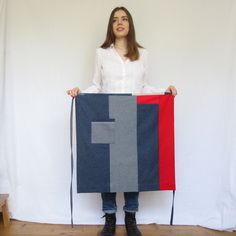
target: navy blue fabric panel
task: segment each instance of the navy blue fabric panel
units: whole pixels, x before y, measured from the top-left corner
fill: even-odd
[[[138,157],[139,187],[139,191],[149,191],[156,190],[160,189],[159,178],[159,173],[158,140],[158,104],[137,104],[137,131],[138,153]]]
[[[77,193],[88,192],[110,192],[110,174],[109,170],[110,166],[109,159],[109,144],[91,144],[91,121],[114,121],[114,119],[109,119],[108,104],[108,95],[98,94],[82,94],[76,97],[76,126],[77,148]]]

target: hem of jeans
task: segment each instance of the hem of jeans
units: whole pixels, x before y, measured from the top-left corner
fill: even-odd
[[[123,208],[123,209],[125,212],[134,213],[138,212],[138,209],[129,209]]]
[[[103,210],[104,213],[111,214],[116,213],[117,210]]]

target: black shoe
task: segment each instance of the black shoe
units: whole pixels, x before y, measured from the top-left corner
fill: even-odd
[[[127,234],[129,236],[142,236],[142,235],[138,228],[137,227],[136,222],[135,213],[125,212],[125,223]]]
[[[116,221],[116,217],[115,213],[111,214],[106,213],[103,217],[105,217],[105,224],[100,234],[100,236],[114,236],[115,234]]]

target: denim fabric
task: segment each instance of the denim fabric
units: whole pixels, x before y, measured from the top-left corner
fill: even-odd
[[[102,201],[102,209],[104,213],[110,213],[108,214],[114,213],[117,211],[116,198],[116,193],[112,193],[109,192],[105,193],[101,193]],[[124,192],[124,196],[125,204],[123,208],[124,211],[131,212],[137,212],[138,210],[139,204],[138,200],[139,194],[139,192]]]
[[[174,106],[174,99],[172,95],[156,95],[134,96],[127,94],[80,94],[76,99],[76,120],[77,154],[77,193],[100,192],[134,192],[164,190],[175,190],[174,136]]]

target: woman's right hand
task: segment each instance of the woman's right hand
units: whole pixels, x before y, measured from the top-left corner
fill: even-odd
[[[76,87],[72,89],[67,91],[67,94],[71,96],[71,97],[75,97],[81,92],[79,88],[77,87]]]

